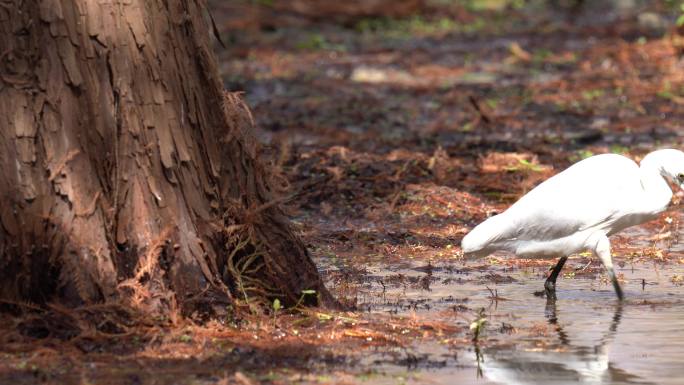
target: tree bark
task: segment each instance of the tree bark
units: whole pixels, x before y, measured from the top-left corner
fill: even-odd
[[[259,294],[294,303],[306,289],[316,290],[323,301],[330,299],[302,242],[293,234],[272,190],[268,172],[257,159],[257,146],[251,136],[251,114],[236,95],[224,95],[209,37],[205,3],[200,0],[132,0],[126,1],[50,0],[12,1],[0,4],[0,239],[0,299],[39,302],[58,300],[73,305],[120,301],[154,312],[211,310]]]

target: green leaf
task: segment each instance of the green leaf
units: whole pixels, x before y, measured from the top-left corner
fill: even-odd
[[[474,321],[470,324],[469,329],[472,330],[481,329],[482,327],[486,322],[487,321],[486,318],[481,318]]]
[[[279,299],[277,297],[273,302],[273,310],[276,312],[280,310],[281,308],[281,303]]]
[[[684,25],[684,13],[677,18],[676,23],[677,26],[681,26]]]
[[[316,294],[316,290],[306,289],[308,290],[302,290],[302,294],[307,295],[311,295]]]

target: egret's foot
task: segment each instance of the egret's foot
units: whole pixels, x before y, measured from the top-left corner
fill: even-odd
[[[552,268],[549,276],[546,280],[544,285],[547,298],[556,299],[556,280],[568,258],[569,257],[565,256],[560,258],[556,265]]]
[[[619,301],[623,301],[624,299],[624,295],[620,285],[614,273],[613,274],[609,274],[613,284],[615,292],[617,296]]]
[[[547,279],[544,285],[546,297],[549,299],[556,299],[556,286],[555,282],[548,279]]]
[[[556,287],[555,281],[553,281],[548,279],[545,281],[544,288],[545,286],[545,291],[550,292],[555,292],[556,288],[555,285]]]
[[[616,275],[612,266],[608,267],[607,268],[607,273],[613,285],[614,289],[619,301],[623,301],[624,299],[624,295]]]
[[[548,320],[549,324],[557,324],[557,302],[555,297],[549,297],[547,296],[546,300],[545,311],[545,315]]]

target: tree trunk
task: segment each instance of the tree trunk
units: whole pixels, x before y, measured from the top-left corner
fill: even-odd
[[[250,136],[252,121],[246,106],[234,95],[225,95],[209,41],[204,1],[170,0],[89,1],[85,0],[15,0],[0,5],[0,299],[39,302],[58,300],[72,305],[122,301],[153,312],[212,310],[261,293],[293,304],[306,289],[316,290],[324,301],[329,297],[301,241],[293,234],[270,186],[269,173],[257,159],[256,143]]]

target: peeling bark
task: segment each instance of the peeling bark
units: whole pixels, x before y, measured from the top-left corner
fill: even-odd
[[[255,143],[249,136],[251,121],[245,106],[231,94],[226,100],[210,44],[203,2],[187,0],[132,0],[128,2],[75,0],[14,1],[0,7],[0,192],[0,298],[40,302],[57,299],[74,305],[123,300],[150,311],[165,312],[180,308],[187,314],[207,305],[226,305],[236,295],[243,296],[244,282],[262,282],[260,291],[292,303],[299,298],[303,289],[315,289],[327,300],[328,295],[304,247],[290,229],[269,188],[268,174],[258,161]]]

